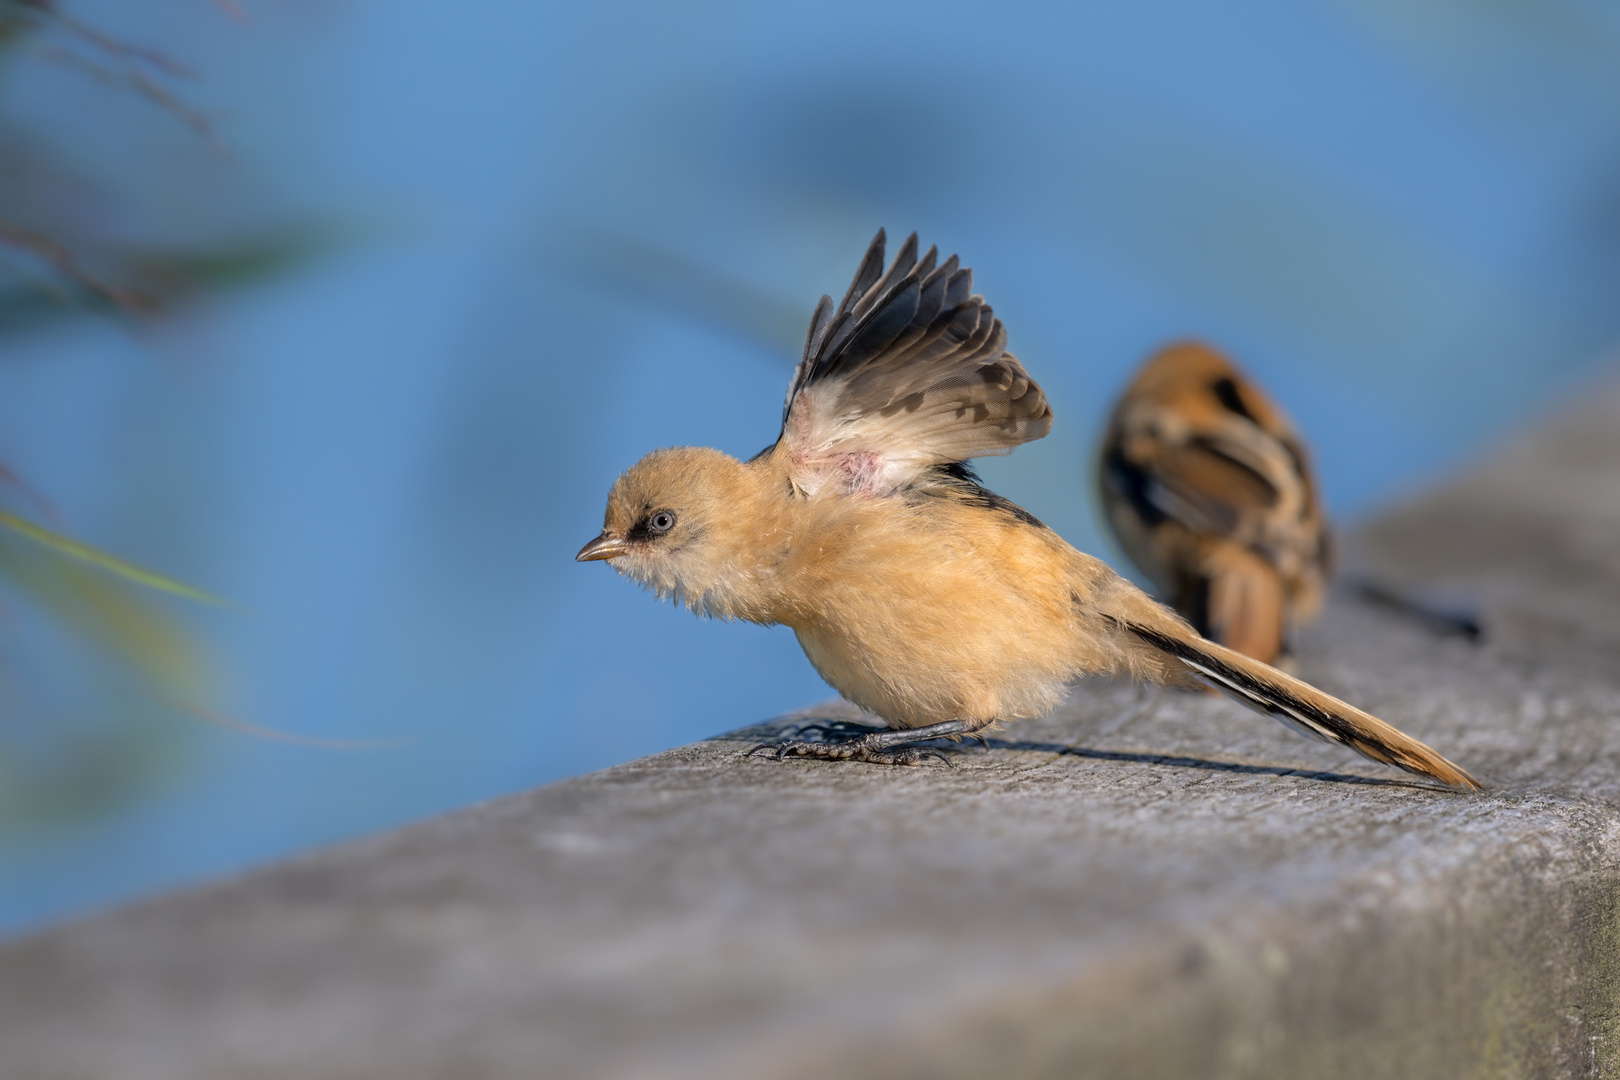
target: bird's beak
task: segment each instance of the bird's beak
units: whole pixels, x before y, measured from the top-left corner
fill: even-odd
[[[586,544],[576,555],[576,561],[608,560],[628,552],[628,546],[623,538],[614,536],[605,531]]]

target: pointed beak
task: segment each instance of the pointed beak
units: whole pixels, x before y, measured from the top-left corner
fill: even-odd
[[[623,538],[614,536],[605,531],[597,537],[586,544],[576,555],[576,561],[581,562],[599,560],[608,560],[628,552],[628,546]]]

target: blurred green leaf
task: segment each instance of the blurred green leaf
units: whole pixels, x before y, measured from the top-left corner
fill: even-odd
[[[281,232],[273,236],[247,238],[215,249],[184,251],[127,251],[99,258],[116,269],[95,279],[59,271],[49,283],[19,282],[0,288],[0,336],[26,332],[50,323],[97,314],[155,314],[177,307],[210,291],[240,285],[277,274],[335,248],[344,240],[339,229],[312,227]],[[127,304],[115,300],[120,294],[131,298]]]
[[[37,27],[42,13],[46,5],[39,0],[0,0],[0,50],[13,45]]]

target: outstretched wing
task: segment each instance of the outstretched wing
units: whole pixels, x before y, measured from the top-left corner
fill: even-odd
[[[886,234],[880,229],[837,309],[824,295],[813,316],[803,355],[788,389],[781,439],[786,445],[793,482],[810,495],[833,486],[843,492],[882,496],[908,487],[934,466],[1002,452],[1047,434],[1053,418],[1043,392],[1006,348],[1006,331],[981,296],[973,294],[971,273],[953,256],[938,265],[936,248],[918,258],[915,232],[905,241],[886,273],[883,268]]]

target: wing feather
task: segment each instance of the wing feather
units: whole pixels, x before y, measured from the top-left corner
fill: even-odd
[[[880,229],[866,252],[846,294],[839,306],[837,314],[842,316],[850,312],[858,301],[872,290],[872,286],[876,283],[882,274],[886,236],[884,230]]]
[[[908,276],[917,263],[918,242],[916,233],[912,233],[902,245],[889,269],[856,303],[851,311],[857,319],[863,316],[888,295],[900,281]],[[879,247],[879,262],[881,265],[882,251]]]
[[[842,347],[835,366],[827,374],[834,375],[841,371],[856,373],[875,365],[901,334],[911,325],[918,308],[921,285],[912,277],[885,300],[883,306],[862,322]]]
[[[922,481],[933,467],[986,454],[1007,453],[1023,442],[1044,436],[1051,426],[1051,411],[1043,392],[1006,348],[1008,334],[990,306],[972,290],[972,275],[953,254],[941,264],[933,246],[919,260],[916,234],[909,236],[885,272],[885,234],[881,229],[865,254],[850,287],[836,310],[825,296],[813,316],[803,356],[791,382],[784,413],[783,432],[795,484],[812,494],[833,483],[845,492],[884,496]]]

